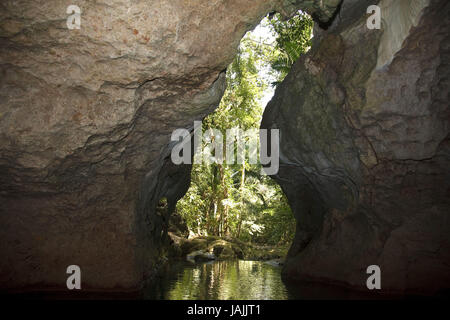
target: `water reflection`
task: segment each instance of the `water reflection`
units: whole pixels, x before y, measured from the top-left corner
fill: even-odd
[[[255,261],[231,260],[233,261],[219,261],[195,265],[183,263],[172,265],[170,269],[158,282],[150,287],[146,291],[146,297],[152,299],[187,300],[193,299],[206,300],[222,300],[233,299],[240,300],[245,299],[254,300],[263,300],[267,299],[278,300],[288,299],[288,293],[280,277],[281,269],[267,264],[263,262]]]

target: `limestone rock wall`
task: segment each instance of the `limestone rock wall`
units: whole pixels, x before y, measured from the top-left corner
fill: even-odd
[[[286,193],[298,222],[296,236],[283,272],[288,279],[313,279],[330,283],[337,283],[366,290],[366,268],[370,265],[379,265],[381,269],[382,288],[386,291],[435,292],[450,287],[450,233],[449,92],[450,4],[446,1],[432,0],[428,1],[379,1],[383,18],[381,30],[369,30],[366,25],[368,1],[344,1],[338,16],[328,30],[317,30],[315,44],[308,54],[300,59],[286,79],[278,88],[263,117],[262,128],[279,128],[281,133],[281,169],[276,179]]]
[[[189,168],[173,166],[168,159],[170,152],[170,134],[175,128],[192,128],[194,119],[200,119],[216,107],[225,89],[224,71],[232,59],[245,32],[255,26],[266,13],[276,10],[288,15],[301,7],[324,21],[329,20],[340,1],[234,0],[123,0],[74,1],[70,3],[55,0],[4,0],[0,5],[0,288],[50,287],[65,291],[66,267],[73,264],[81,266],[83,289],[138,289],[147,277],[151,277],[163,256],[169,210],[165,212],[156,210],[159,199],[167,197],[170,209],[186,190],[189,180]],[[66,11],[69,3],[81,8],[81,29],[68,30],[66,23],[68,15]]]
[[[269,12],[276,10],[288,16],[297,9],[304,9],[316,18],[315,43],[309,54],[299,60],[266,109],[262,127],[281,129],[281,168],[277,178],[288,197],[299,224],[284,272],[290,279],[315,279],[364,288],[367,265],[378,264],[382,267],[382,287],[391,290],[435,290],[449,286],[449,194],[449,156],[448,117],[449,5],[446,0],[382,1],[354,0],[229,0],[75,1],[81,9],[81,29],[67,30],[67,3],[55,0],[19,1],[8,0],[0,2],[0,289],[40,288],[65,290],[66,268],[73,263],[81,267],[84,290],[136,290],[163,263],[170,211],[189,186],[189,166],[174,166],[170,160],[170,135],[175,128],[188,128],[216,107],[225,89],[224,70],[233,58],[241,37]],[[366,7],[378,2],[384,18],[382,31],[366,29]],[[167,207],[157,207],[161,198],[167,198]]]

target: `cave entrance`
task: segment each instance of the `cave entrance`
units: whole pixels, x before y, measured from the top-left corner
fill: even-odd
[[[232,164],[224,163],[196,163],[195,158],[191,173],[191,185],[185,196],[178,202],[172,219],[175,225],[185,220],[185,227],[179,226],[172,229],[191,238],[202,236],[211,236],[232,238],[247,242],[269,245],[277,245],[291,243],[295,230],[295,221],[285,195],[278,184],[268,176],[261,173],[261,162],[251,161],[253,149],[246,144],[246,157]],[[286,76],[294,62],[310,48],[313,26],[312,17],[300,11],[290,18],[285,20],[279,13],[268,14],[253,31],[248,31],[241,41],[237,55],[226,71],[227,89],[217,109],[202,121],[202,133],[210,136],[209,143],[220,138],[226,141],[229,130],[236,127],[247,132],[259,129],[264,109],[274,93],[275,88]],[[204,140],[200,157],[212,150]],[[246,136],[247,141],[252,137]],[[218,151],[214,149],[212,155]]]
[[[313,25],[312,17],[300,11],[289,19],[283,19],[279,13],[270,14],[252,31],[248,32],[241,41],[238,52],[234,60],[229,66],[226,74],[227,88],[220,104],[215,111],[202,120],[200,132],[208,138],[202,140],[201,151],[196,154],[191,172],[191,185],[184,197],[178,201],[170,221],[169,234],[177,243],[183,243],[182,254],[192,261],[234,258],[246,260],[260,260],[283,259],[294,237],[296,223],[287,199],[278,183],[269,176],[263,173],[261,161],[252,161],[255,151],[250,142],[252,138],[250,134],[244,136],[244,147],[235,146],[233,151],[237,161],[229,162],[225,153],[229,151],[227,143],[220,143],[219,151],[215,142],[219,140],[226,141],[233,127],[248,133],[256,131],[257,137],[265,107],[273,95],[276,87],[287,75],[295,61],[308,50],[311,44]],[[207,156],[215,160],[208,162],[195,160],[196,155],[203,159]],[[217,161],[218,151],[222,154],[223,161]],[[236,157],[240,150],[247,156]],[[239,269],[255,268],[246,265]]]

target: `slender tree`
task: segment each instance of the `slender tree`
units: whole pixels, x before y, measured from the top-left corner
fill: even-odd
[[[193,165],[191,186],[184,198],[177,203],[177,212],[185,219],[190,230],[199,235],[233,236],[246,241],[256,241],[277,244],[291,241],[295,228],[295,221],[286,199],[279,185],[270,178],[260,174],[261,164],[249,164],[247,156],[242,163],[233,164],[219,163]],[[300,12],[291,19],[284,21],[278,14],[262,22],[270,29],[275,39],[272,43],[259,39],[249,32],[242,40],[236,57],[227,70],[227,89],[218,108],[203,121],[203,130],[219,129],[226,142],[226,130],[235,127],[245,130],[259,128],[263,110],[261,99],[268,88],[284,78],[293,64],[309,47],[312,29],[312,21],[310,17]],[[272,67],[269,71],[261,72],[268,66]]]

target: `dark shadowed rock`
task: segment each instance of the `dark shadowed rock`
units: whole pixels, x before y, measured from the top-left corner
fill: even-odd
[[[338,283],[366,290],[366,268],[370,265],[380,265],[382,273],[382,288],[386,291],[404,291],[433,292],[450,286],[450,169],[449,110],[450,4],[446,1],[425,1],[379,1],[383,19],[382,30],[369,30],[366,26],[367,1],[344,1],[338,18],[327,31],[322,30],[310,52],[298,61],[265,110],[262,128],[279,128],[281,133],[281,167],[276,179],[280,183],[288,198],[298,222],[296,235],[284,269],[287,278],[314,279],[331,283]]]
[[[251,1],[129,0],[77,1],[82,11],[80,30],[67,30],[67,3],[55,0],[19,1],[7,0],[0,5],[0,289],[46,287],[66,290],[67,265],[80,265],[84,290],[131,290],[140,288],[146,279],[151,278],[170,255],[168,231],[171,212],[189,186],[190,166],[175,166],[170,160],[170,135],[175,128],[188,128],[216,108],[226,87],[224,71],[233,58],[243,34],[255,26],[262,17],[276,9],[287,17],[300,8],[308,11],[325,30],[315,27],[315,44],[309,53],[298,61],[266,109],[262,126],[281,130],[281,167],[276,179],[283,187],[298,221],[297,233],[283,271],[288,278],[313,279],[365,288],[367,266],[378,263],[382,271],[382,289],[432,291],[450,286],[450,229],[449,48],[449,3],[445,0],[381,0],[271,0]],[[369,30],[366,26],[366,6],[377,3],[382,7],[383,30]]]
[[[225,89],[224,71],[235,55],[240,39],[268,13],[277,10],[288,16],[299,8],[307,9],[325,22],[335,11],[339,0],[309,1],[267,0],[261,1],[235,0],[231,1],[187,0],[120,1],[112,0],[75,2],[81,9],[81,29],[68,30],[66,23],[68,3],[54,0],[21,1],[7,0],[0,3],[0,255],[0,288],[16,288],[34,286],[66,290],[66,267],[73,264],[81,266],[84,289],[138,289],[164,261],[169,215],[177,200],[185,193],[189,183],[189,166],[173,166],[170,161],[170,135],[175,128],[189,128],[217,106]],[[155,210],[161,198],[167,198],[167,210]]]

